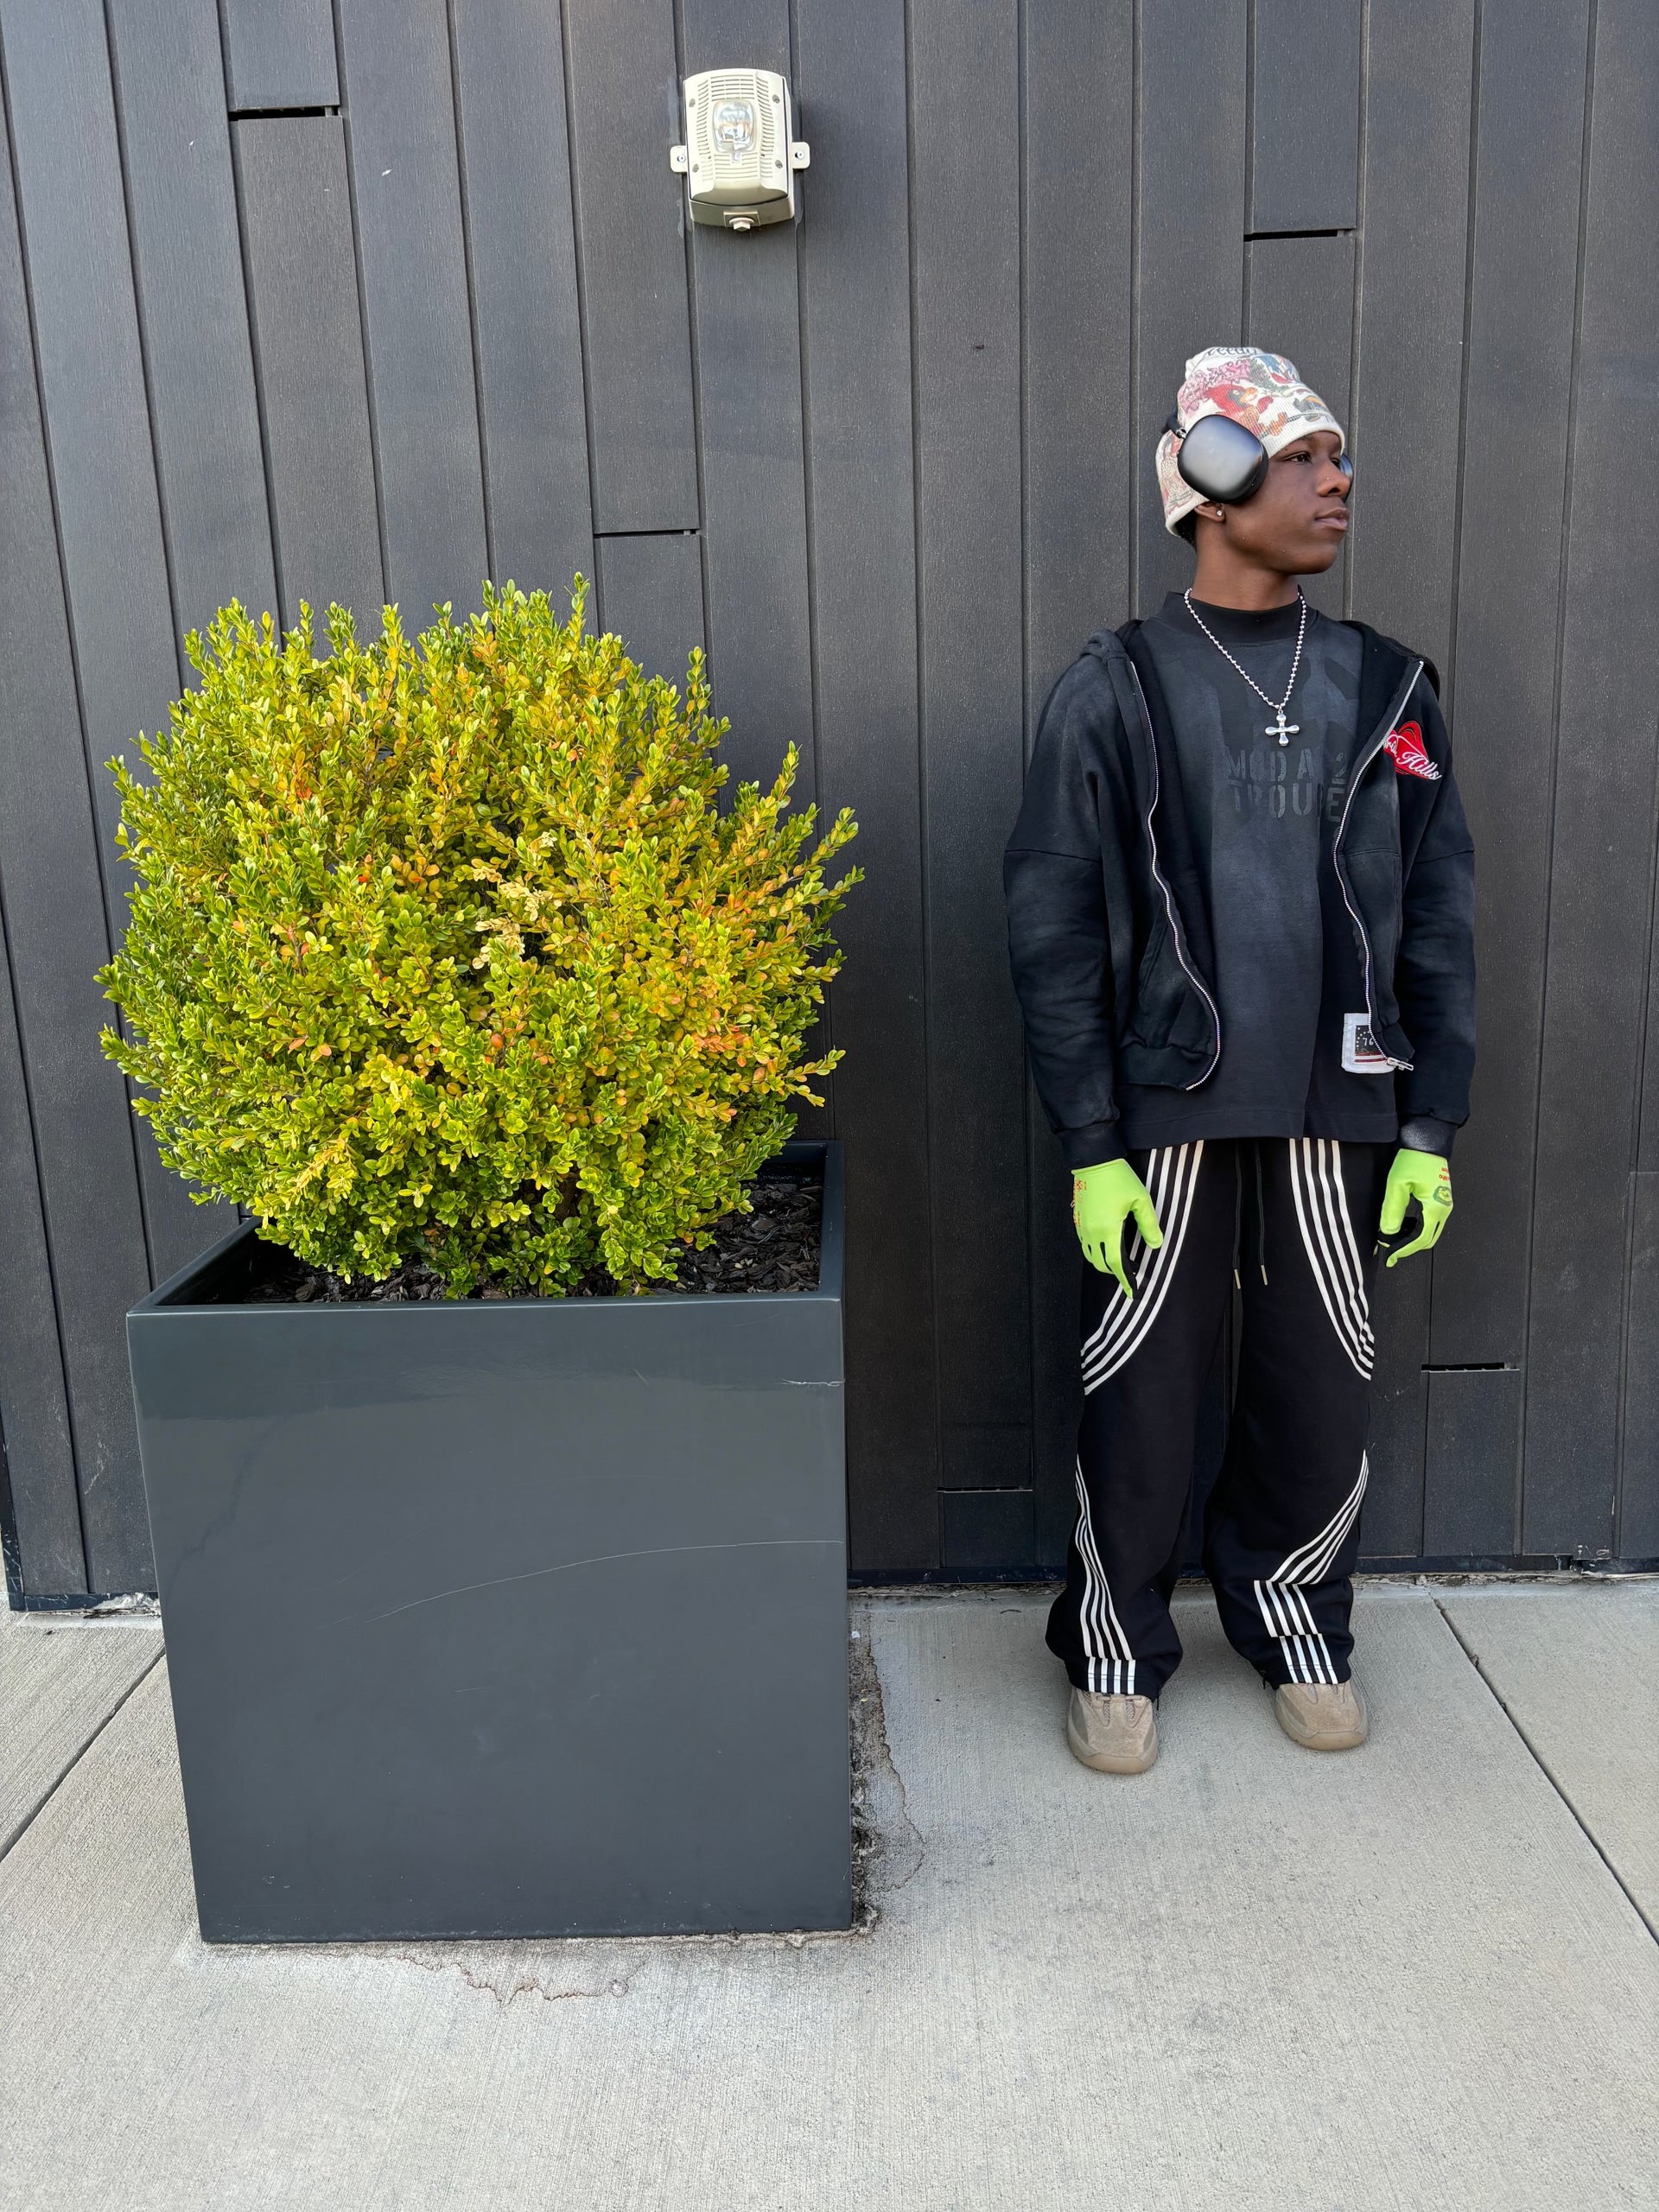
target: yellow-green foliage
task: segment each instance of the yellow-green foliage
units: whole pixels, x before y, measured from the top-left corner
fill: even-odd
[[[137,1100],[176,1171],[251,1211],[264,1233],[317,1267],[373,1278],[421,1255],[459,1295],[489,1278],[515,1291],[557,1294],[598,1263],[631,1286],[668,1274],[675,1249],[742,1201],[744,1184],[791,1132],[792,1105],[837,1056],[804,1063],[802,1044],[836,958],[826,925],[855,874],[829,885],[823,869],[855,832],[845,813],[813,849],[811,810],[789,814],[794,751],[769,792],[745,785],[724,814],[715,803],[725,777],[700,655],[692,658],[684,692],[640,672],[617,637],[584,635],[581,578],[570,620],[561,625],[544,594],[486,589],[483,613],[458,626],[445,614],[411,646],[389,609],[381,638],[360,645],[345,612],[330,610],[330,658],[314,659],[309,613],[284,640],[232,604],[188,648],[202,683],[172,709],[170,731],[143,746],[149,779],[113,762],[123,803],[122,842],[137,873],[125,946],[100,978],[126,1017],[132,1041],[105,1031],[105,1052],[150,1094]]]

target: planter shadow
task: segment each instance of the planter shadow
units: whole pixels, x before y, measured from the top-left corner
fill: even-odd
[[[818,1288],[806,1293],[355,1305],[234,1304],[256,1254],[252,1228],[239,1229],[131,1311],[128,1336],[202,1937],[210,1942],[300,1942],[846,1928],[851,1915],[842,1306],[842,1170],[837,1145],[791,1144],[779,1165],[823,1173],[823,1255]]]

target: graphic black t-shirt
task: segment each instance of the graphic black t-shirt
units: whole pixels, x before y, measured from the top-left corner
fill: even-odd
[[[1142,631],[1166,696],[1177,757],[1161,766],[1179,777],[1210,921],[1223,1045],[1217,1070],[1193,1091],[1125,1084],[1120,1100],[1125,1143],[1134,1148],[1198,1137],[1330,1135],[1349,1142],[1388,1142],[1398,1132],[1391,1073],[1361,1075],[1343,1069],[1344,1018],[1365,1007],[1358,951],[1331,857],[1356,739],[1361,648],[1357,633],[1310,610],[1296,684],[1286,708],[1287,743],[1270,728],[1278,719],[1194,622],[1180,595],[1173,593]],[[1281,699],[1290,677],[1300,611],[1297,605],[1256,615],[1198,604],[1204,621],[1272,700]]]

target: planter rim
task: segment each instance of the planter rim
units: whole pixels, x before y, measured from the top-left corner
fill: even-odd
[[[819,1167],[823,1188],[819,1278],[812,1290],[781,1292],[642,1292],[633,1296],[601,1299],[516,1297],[483,1301],[444,1300],[289,1304],[280,1301],[191,1300],[182,1294],[197,1277],[240,1243],[257,1236],[254,1223],[241,1223],[129,1308],[130,1318],[159,1313],[206,1314],[403,1315],[558,1309],[565,1312],[629,1310],[645,1304],[750,1307],[759,1303],[840,1299],[842,1290],[844,1243],[842,1146],[837,1140],[791,1140],[772,1159],[785,1167]]]

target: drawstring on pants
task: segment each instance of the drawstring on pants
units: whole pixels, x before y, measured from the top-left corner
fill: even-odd
[[[1263,1286],[1267,1285],[1265,1207],[1262,1141],[1258,1140],[1253,1143],[1255,1173],[1257,1229],[1258,1232],[1258,1265]]]
[[[1262,1140],[1242,1140],[1236,1172],[1236,1198],[1232,1273],[1235,1287],[1242,1288],[1241,1263],[1244,1196],[1244,1179],[1242,1146],[1248,1142],[1254,1161],[1255,1192],[1255,1221],[1257,1234],[1257,1262],[1262,1284],[1267,1286],[1264,1175]]]

